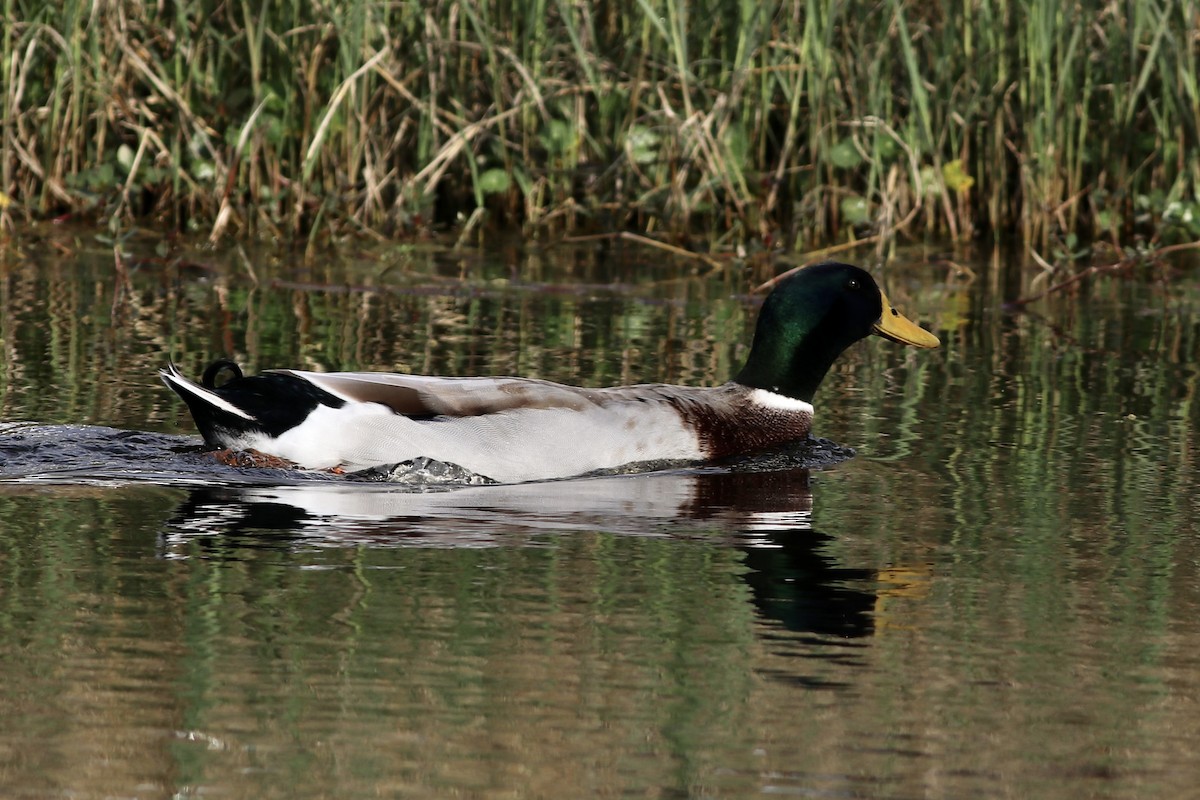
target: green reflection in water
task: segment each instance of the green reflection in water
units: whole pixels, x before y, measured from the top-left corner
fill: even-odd
[[[571,762],[596,748],[613,761],[596,766],[605,785],[617,785],[642,771],[635,765],[640,753],[672,756],[671,729],[688,726],[675,716],[704,696],[690,738],[706,739],[715,721],[703,718],[717,707],[738,707],[746,689],[739,644],[748,634],[744,603],[726,607],[728,561],[705,565],[705,554],[669,543],[584,535],[551,549],[407,550],[343,586],[347,602],[325,610],[305,608],[303,621],[324,628],[333,620],[353,622],[354,631],[279,630],[279,639],[303,650],[302,664],[281,653],[288,672],[274,675],[280,717],[267,724],[281,734],[323,742],[350,777],[389,773],[395,760],[411,767],[416,785],[460,787],[469,791],[519,789],[517,774],[525,765],[547,766],[537,754],[555,752],[562,765],[541,773],[537,794],[552,789],[554,781],[588,777]],[[670,547],[678,572],[705,588],[714,583],[723,588],[699,606],[690,586],[682,598],[677,581],[648,581]],[[217,713],[241,714],[243,689],[235,678],[216,692]],[[689,641],[706,643],[703,669],[679,649]],[[248,598],[228,595],[218,600],[236,618]],[[315,573],[320,590],[328,592],[329,576]],[[245,691],[259,691],[262,676],[255,676]],[[615,579],[623,569],[639,577],[631,581]],[[234,653],[217,659],[223,664],[239,661]],[[304,600],[315,589],[295,586]],[[676,755],[691,756],[694,746]]]

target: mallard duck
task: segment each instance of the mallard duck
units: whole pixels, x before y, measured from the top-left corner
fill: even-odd
[[[869,273],[846,263],[824,263],[801,270],[779,283],[762,305],[747,362],[730,383],[708,388],[656,384],[590,389],[525,378],[441,377],[368,372],[322,373],[282,369],[247,378],[233,362],[217,361],[206,370],[199,384],[184,377],[173,364],[159,371],[162,380],[186,402],[205,441],[212,448],[257,451],[307,469],[357,470],[427,457],[460,466],[474,473],[505,483],[565,477],[649,461],[705,462],[758,451],[809,436],[813,415],[813,395],[836,358],[849,346],[871,334],[922,348],[937,347],[939,340],[894,310]],[[218,377],[226,371],[233,376],[218,386]]]

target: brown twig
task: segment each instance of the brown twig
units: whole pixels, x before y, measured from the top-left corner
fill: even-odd
[[[668,244],[646,236],[627,231],[622,232],[566,237],[561,241],[573,243],[611,239],[620,239],[635,242],[646,246],[664,250],[678,256],[702,261],[715,269],[725,267],[722,262],[706,254],[688,250],[684,248]]]

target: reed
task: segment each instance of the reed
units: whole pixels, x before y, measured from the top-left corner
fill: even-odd
[[[844,2],[725,0],[440,0],[430,3],[287,3],[276,0],[150,4],[72,0],[3,0],[3,140],[0,144],[0,225],[11,232],[19,222],[65,214],[93,216],[116,230],[153,221],[219,239],[236,231],[311,240],[355,231],[390,237],[447,225],[465,238],[494,225],[524,225],[528,231],[636,230],[657,235],[707,234],[715,248],[743,245],[810,247],[822,241],[875,234],[1021,237],[1046,246],[1073,236],[1200,238],[1200,5],[1197,0],[1085,1],[1066,5],[1050,0],[848,0]]]

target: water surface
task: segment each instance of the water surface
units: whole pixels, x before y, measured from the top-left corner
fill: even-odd
[[[678,278],[678,268],[635,252],[504,252],[450,258],[418,250],[372,251],[306,265],[298,256],[253,254],[257,285],[237,259],[145,260],[119,293],[110,277],[111,253],[79,243],[62,256],[9,256],[0,271],[0,419],[0,795],[7,797],[749,797],[1179,797],[1194,791],[1200,714],[1196,360],[1200,298],[1192,270],[1102,279],[1014,314],[1006,307],[1033,279],[1017,262],[971,264],[981,277],[970,284],[918,254],[887,267],[888,296],[943,337],[943,349],[918,353],[874,338],[849,352],[817,395],[818,433],[858,449],[856,458],[822,469],[790,462],[425,492],[214,466],[199,452],[184,409],[153,375],[168,357],[195,374],[211,357],[234,356],[249,369],[291,365],[320,369],[400,369],[441,374],[521,374],[587,385],[648,381],[720,383],[740,364],[754,314],[748,273]]]

